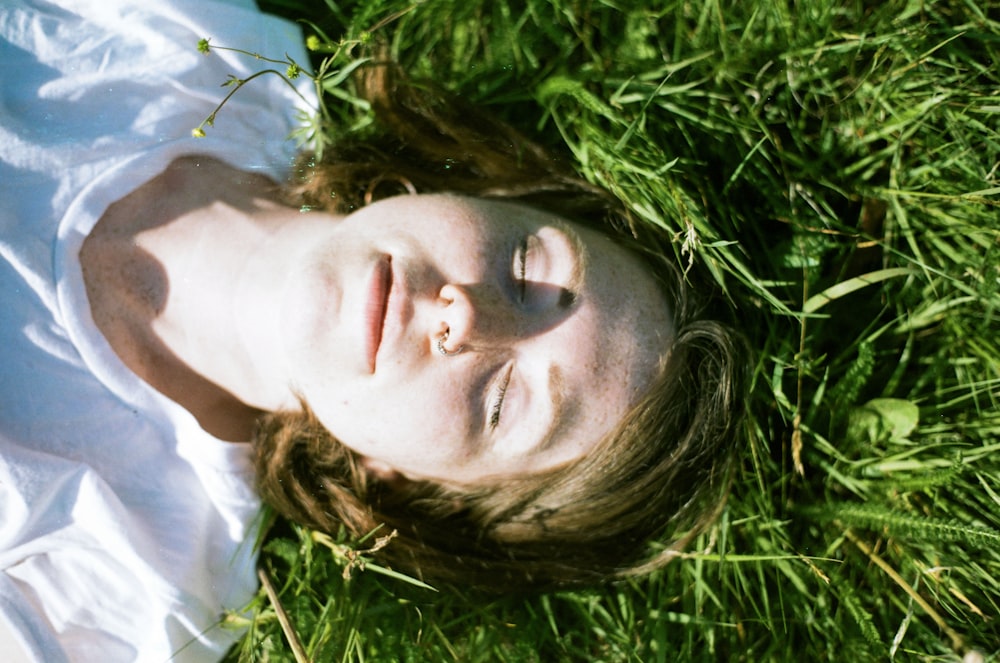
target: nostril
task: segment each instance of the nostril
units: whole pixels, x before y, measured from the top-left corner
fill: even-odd
[[[447,334],[447,340],[442,342],[441,347],[446,349],[451,348],[450,354],[454,354],[469,344],[476,331],[477,320],[476,311],[469,293],[465,287],[449,284],[441,288],[439,292],[439,298],[444,304],[438,313],[443,329]]]
[[[458,288],[450,284],[442,286],[438,294],[438,299],[441,304],[445,306],[448,306],[454,303],[458,292]]]

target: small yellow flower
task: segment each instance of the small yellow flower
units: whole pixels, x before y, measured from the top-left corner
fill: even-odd
[[[195,138],[205,138],[206,134],[202,127],[197,127],[191,131],[191,135]]]

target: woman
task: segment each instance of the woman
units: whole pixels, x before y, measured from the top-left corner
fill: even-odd
[[[483,359],[495,372],[458,390],[471,398],[485,397],[487,404],[463,403],[471,412],[486,409],[488,419],[501,402],[549,391],[544,366],[565,378],[556,398],[568,423],[558,439],[568,448],[545,446],[542,462],[534,462],[540,436],[531,409],[511,411],[520,428],[496,441],[460,443],[448,426],[466,421],[449,409],[457,398],[451,385],[419,386],[404,377],[384,402],[388,409],[367,412],[360,430],[345,428],[352,397],[366,394],[364,386],[344,385],[342,394],[321,404],[303,394],[307,406],[264,416],[256,437],[258,480],[264,498],[290,519],[332,533],[345,524],[357,536],[388,524],[398,535],[380,554],[384,560],[430,581],[446,581],[498,592],[599,582],[645,572],[666,563],[720,505],[739,431],[747,359],[740,335],[714,319],[708,288],[696,288],[693,273],[682,278],[666,252],[667,239],[640,223],[612,195],[581,180],[567,165],[510,128],[452,96],[412,86],[391,66],[374,66],[360,80],[360,92],[373,106],[382,133],[333,146],[320,163],[304,157],[286,199],[290,205],[345,214],[353,221],[371,223],[368,233],[393,237],[432,217],[422,231],[431,248],[454,231],[453,215],[478,212],[484,226],[514,234],[492,251],[475,252],[480,270],[492,263],[527,314],[481,307],[504,298],[482,278],[443,285],[439,295],[445,306],[432,323],[430,346],[453,358],[439,364],[460,373],[460,361]],[[543,369],[523,386],[510,379],[522,370],[520,362],[488,364],[493,342],[502,345],[501,360],[521,353],[520,345],[549,340],[541,351]],[[486,200],[411,197],[411,191],[461,194]],[[415,404],[405,417],[393,413],[403,403]],[[332,401],[345,404],[343,412],[330,412]],[[658,552],[646,548],[650,539],[660,543]],[[587,384],[572,391],[571,377]],[[589,328],[577,326],[583,316],[593,324]],[[388,214],[399,223],[380,223]]]
[[[288,25],[239,6],[176,2],[155,8],[97,5],[60,10],[22,5],[0,10],[4,41],[2,289],[12,297],[3,314],[2,495],[0,613],[20,644],[38,659],[217,658],[233,637],[216,626],[222,609],[242,606],[253,591],[254,498],[250,463],[264,497],[290,518],[330,531],[344,524],[359,534],[386,523],[400,534],[383,552],[391,563],[432,580],[471,582],[486,588],[591,582],[661,564],[669,555],[647,559],[643,545],[652,536],[678,542],[724,485],[739,412],[739,356],[726,328],[697,320],[679,281],[657,256],[642,256],[650,241],[609,196],[586,185],[510,129],[399,84],[389,67],[373,68],[363,83],[386,128],[381,136],[338,146],[324,163],[300,162],[294,186],[281,190],[294,146],[276,139],[292,131],[298,95],[275,80],[241,89],[202,142],[186,136],[217,103],[217,81],[252,74],[253,61],[192,57],[199,38],[305,60]],[[29,72],[12,87],[10,71]]]

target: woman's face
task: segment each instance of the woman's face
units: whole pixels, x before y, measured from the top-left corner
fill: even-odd
[[[362,456],[375,472],[458,485],[545,471],[582,457],[621,420],[659,371],[672,330],[665,300],[636,258],[600,234],[546,213],[512,203],[444,195],[398,196],[372,204],[340,220],[305,254],[289,283],[283,311],[284,346],[295,389],[334,436]],[[444,349],[455,354],[444,356],[437,343],[447,333]]]

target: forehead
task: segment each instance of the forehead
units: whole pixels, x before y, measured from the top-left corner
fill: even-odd
[[[560,437],[577,438],[576,442],[566,442],[571,448],[608,432],[639,399],[660,371],[673,335],[673,325],[665,295],[646,263],[631,251],[599,231],[551,213],[508,201],[442,196],[440,202],[452,207],[456,219],[490,228],[494,233],[507,229],[532,229],[554,227],[567,234],[583,265],[579,309],[575,313],[567,330],[565,363],[560,367],[561,381],[571,396],[548,447],[558,446]]]
[[[636,405],[662,370],[673,335],[672,321],[665,296],[645,265],[633,254],[600,233],[584,228],[578,228],[582,243],[588,251],[585,293],[581,299],[580,332],[589,332],[588,341],[576,346],[579,352],[566,366],[565,382],[575,386],[572,403],[557,429],[557,435],[566,439],[565,444],[582,455],[613,430],[631,408]]]
[[[550,371],[557,373],[564,393],[560,419],[537,448],[540,472],[570,462],[583,456],[617,426],[627,412],[636,405],[662,369],[673,334],[673,325],[665,294],[645,263],[633,253],[599,231],[551,214],[518,205],[519,211],[511,216],[509,204],[492,205],[493,201],[483,201],[484,206],[508,215],[501,218],[531,227],[553,226],[568,234],[584,265],[578,300],[573,314],[561,330],[556,330],[556,343],[552,348]]]

